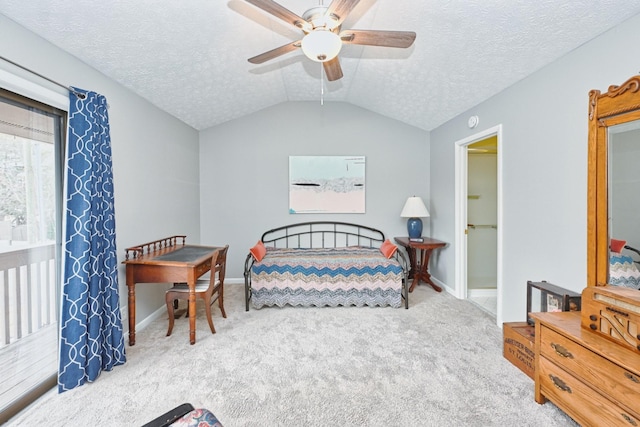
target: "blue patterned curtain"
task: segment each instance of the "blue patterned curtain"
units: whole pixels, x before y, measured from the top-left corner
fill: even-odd
[[[71,92],[70,101],[66,177],[66,202],[64,219],[65,241],[63,261],[64,272],[61,307],[60,338],[60,363],[58,377],[58,391],[62,392],[96,379],[102,370],[110,370],[126,361],[122,323],[119,306],[112,165],[110,138],[106,98],[99,94],[74,88],[78,93],[85,94],[84,99]]]

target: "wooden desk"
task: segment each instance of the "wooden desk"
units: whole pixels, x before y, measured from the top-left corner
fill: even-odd
[[[448,243],[434,239],[425,237],[422,242],[418,242],[410,241],[408,237],[395,237],[394,240],[400,245],[406,248],[411,264],[411,269],[409,277],[414,279],[410,287],[409,292],[413,291],[415,287],[421,280],[430,285],[439,293],[443,290],[431,280],[431,276],[428,270],[428,266],[431,253],[435,249],[445,246]],[[421,251],[421,258],[418,258],[417,250]]]
[[[196,306],[195,285],[198,278],[210,270],[211,266],[211,258],[217,247],[198,246],[185,244],[186,236],[174,236],[126,249],[126,258],[123,262],[126,266],[126,282],[128,289],[129,339],[129,346],[135,345],[135,321],[136,311],[135,288],[136,283],[187,283],[189,287],[189,307],[190,343],[195,344]]]

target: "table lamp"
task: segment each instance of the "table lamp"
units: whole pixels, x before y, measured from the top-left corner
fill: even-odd
[[[409,218],[407,222],[407,227],[409,238],[417,238],[421,237],[423,226],[421,218],[424,217],[429,217],[430,215],[421,197],[414,196],[408,198],[401,212],[401,217],[405,218]]]

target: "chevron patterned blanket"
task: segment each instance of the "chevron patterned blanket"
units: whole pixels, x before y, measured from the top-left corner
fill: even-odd
[[[288,304],[294,306],[383,306],[400,307],[402,303],[402,286],[403,270],[395,258],[387,259],[377,248],[361,247],[347,247],[343,248],[267,248],[267,254],[262,260],[252,265],[252,305],[256,308],[275,305],[281,307]]]
[[[611,252],[610,256],[609,279],[609,284],[619,286],[627,287],[635,289],[640,289],[640,272],[631,256],[622,255],[619,253]]]

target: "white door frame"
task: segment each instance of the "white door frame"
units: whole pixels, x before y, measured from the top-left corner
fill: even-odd
[[[497,157],[497,306],[496,321],[498,326],[502,325],[502,295],[503,259],[502,252],[503,242],[502,233],[503,229],[502,216],[502,125],[498,125],[458,141],[455,144],[455,257],[455,284],[454,295],[460,299],[467,299],[467,207],[468,193],[467,189],[468,169],[467,147],[473,143],[497,135],[498,152]]]

